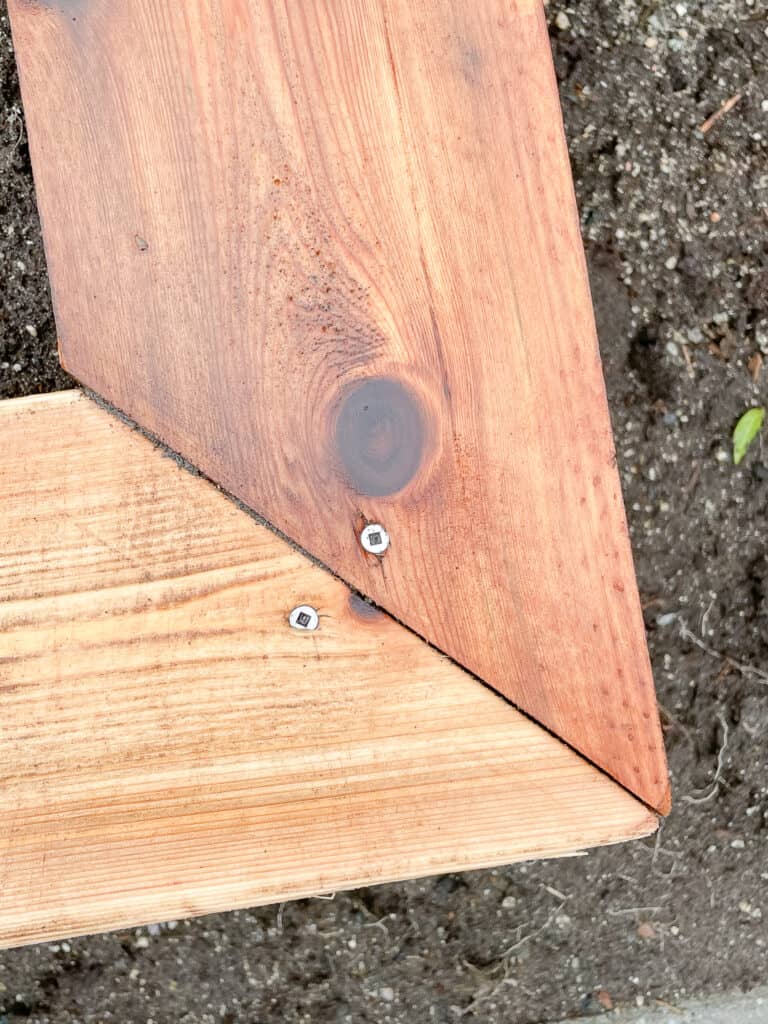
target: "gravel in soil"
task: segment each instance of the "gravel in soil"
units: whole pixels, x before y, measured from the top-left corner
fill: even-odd
[[[373,888],[337,896],[41,946],[0,954],[0,1021],[214,1024],[239,1021],[392,1022],[473,1020],[522,1024],[608,1012],[612,1006],[647,1005],[764,984],[768,969],[768,567],[764,534],[768,499],[768,449],[757,440],[738,469],[730,461],[730,433],[743,410],[765,402],[768,352],[768,7],[755,0],[582,0],[549,4],[552,38],[593,286],[618,453],[673,779],[675,806],[658,839],[597,851],[579,859],[524,865]],[[0,397],[71,386],[56,362],[54,326],[5,7],[0,4]],[[702,133],[699,129],[730,100],[730,108]]]

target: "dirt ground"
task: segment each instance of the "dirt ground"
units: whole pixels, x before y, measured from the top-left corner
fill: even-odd
[[[436,878],[295,903],[0,954],[0,1024],[16,1022],[220,1022],[513,1022],[523,1024],[607,1012],[611,1006],[671,1004],[691,996],[756,987],[768,977],[768,567],[765,542],[768,504],[768,449],[756,442],[739,469],[730,460],[730,434],[740,413],[766,399],[768,348],[768,7],[759,0],[584,0],[570,4],[549,4],[555,55],[592,279],[620,464],[673,778],[675,806],[658,839],[599,851],[584,858]],[[6,397],[69,386],[56,364],[54,327],[4,1],[0,0],[0,395]],[[704,134],[697,130],[728,98],[741,99]]]

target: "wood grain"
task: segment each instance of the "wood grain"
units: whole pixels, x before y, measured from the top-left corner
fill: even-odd
[[[523,708],[657,809],[669,806],[667,774],[618,479],[578,224],[543,13],[538,0],[305,0],[191,0],[180,5],[141,0],[10,0],[64,367],[204,470],[361,591]],[[366,520],[384,523],[393,543],[383,562],[362,552],[356,536]]]
[[[657,821],[638,801],[392,619],[351,595],[347,588],[98,406],[75,392],[0,403],[0,428],[5,456],[0,464],[0,812],[0,944],[15,944],[296,897],[373,882],[554,854],[649,833]],[[298,633],[286,624],[290,608],[305,601],[320,610],[321,626],[315,633]]]

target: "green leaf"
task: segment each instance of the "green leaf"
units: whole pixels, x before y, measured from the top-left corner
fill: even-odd
[[[733,459],[736,466],[742,461],[749,447],[761,429],[765,416],[765,407],[756,407],[748,410],[739,418],[733,433]]]

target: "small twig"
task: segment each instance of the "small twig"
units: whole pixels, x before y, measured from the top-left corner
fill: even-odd
[[[686,500],[686,506],[698,482],[702,469],[701,462],[695,464],[694,468],[688,481],[683,490],[683,494]]]
[[[478,994],[467,1007],[462,1010],[462,1016],[472,1013],[481,1005],[493,999],[505,985],[514,984],[509,978],[510,962],[513,953],[524,945],[544,932],[550,925],[565,905],[565,900],[553,910],[541,927],[522,937],[498,956],[494,965],[486,972],[481,971],[467,961],[463,961],[469,969],[486,977],[501,970],[503,974],[500,980],[486,992]]]
[[[738,102],[742,99],[743,93],[739,92],[725,100],[718,109],[699,126],[698,130],[702,135],[706,135],[717,122],[731,110],[735,107]]]
[[[702,614],[700,622],[700,633],[703,638],[707,636],[708,619],[715,602],[715,598],[713,597],[704,613]]]
[[[673,1012],[678,1014],[682,1014],[685,1012],[682,1008],[678,1007],[671,1003],[663,999],[658,998],[654,999],[654,1004],[660,1007],[663,1007]]]
[[[687,344],[683,343],[681,347],[687,367],[689,378],[695,378],[695,371],[689,348]]]
[[[674,875],[677,862],[680,855],[664,849],[661,846],[661,837],[664,827],[664,821],[662,821],[655,837],[651,861],[651,871],[664,877],[671,877]],[[656,866],[656,861],[660,853],[673,859],[673,864],[669,871],[661,871]]]
[[[18,106],[12,106],[7,118],[7,123],[10,129],[17,128],[17,137],[7,156],[6,162],[6,166],[10,167],[12,161],[24,137],[24,123]]]
[[[607,915],[616,917],[631,914],[646,913],[651,913],[660,912],[665,909],[664,907],[654,906],[648,907],[634,907],[617,910],[607,909]]]
[[[715,797],[719,790],[722,779],[722,772],[724,764],[724,756],[728,745],[729,731],[728,724],[722,712],[718,712],[718,719],[721,725],[723,732],[723,741],[718,753],[716,771],[712,786],[708,792],[700,796],[683,795],[683,799],[686,803],[694,805],[706,804]]]
[[[367,923],[363,925],[363,928],[380,928],[389,939],[389,932],[386,926],[382,920],[378,919]]]
[[[758,384],[763,364],[763,356],[759,351],[754,353],[749,359],[747,365],[750,376],[755,384]]]
[[[544,932],[564,907],[566,901],[563,901],[558,907],[553,910],[541,927],[530,933],[524,936],[501,953],[499,957],[500,960],[505,960],[514,952]]]
[[[24,136],[24,123],[19,106],[13,104],[7,117],[7,122],[10,127],[16,127],[17,131],[17,138],[14,146],[14,150],[19,146]]]
[[[692,744],[695,742],[691,734],[690,728],[685,725],[664,705],[660,702],[656,702],[662,717],[668,725],[680,730],[688,742]]]
[[[485,978],[502,972],[501,980],[484,992],[479,993],[462,1012],[462,1018],[472,1013],[485,1002],[496,997],[505,985],[516,984],[509,978],[510,966],[510,960],[514,952],[526,943],[547,931],[569,897],[565,896],[559,906],[555,908],[541,927],[520,938],[496,957],[496,963],[484,971],[463,960],[464,965],[473,973]]]
[[[494,999],[505,985],[516,984],[506,973],[501,980],[488,991],[480,994],[466,1007],[461,1012],[461,1016],[465,1016],[470,1013],[472,1013],[480,1006],[484,1003]],[[509,965],[506,965],[505,970],[509,971]],[[467,966],[471,968],[471,965],[464,961]]]
[[[752,677],[758,679],[764,684],[768,684],[768,673],[749,665],[736,661],[731,657],[711,647],[689,630],[684,620],[680,619],[680,634],[681,638],[692,643],[706,653],[726,663],[746,677]]]
[[[391,949],[388,953],[389,958],[394,961],[399,957],[402,950],[409,941],[418,934],[418,929],[411,920],[408,926],[397,945]]]
[[[558,899],[563,901],[563,902],[567,901],[570,897],[553,887],[545,884],[541,884],[541,888],[551,895]]]

